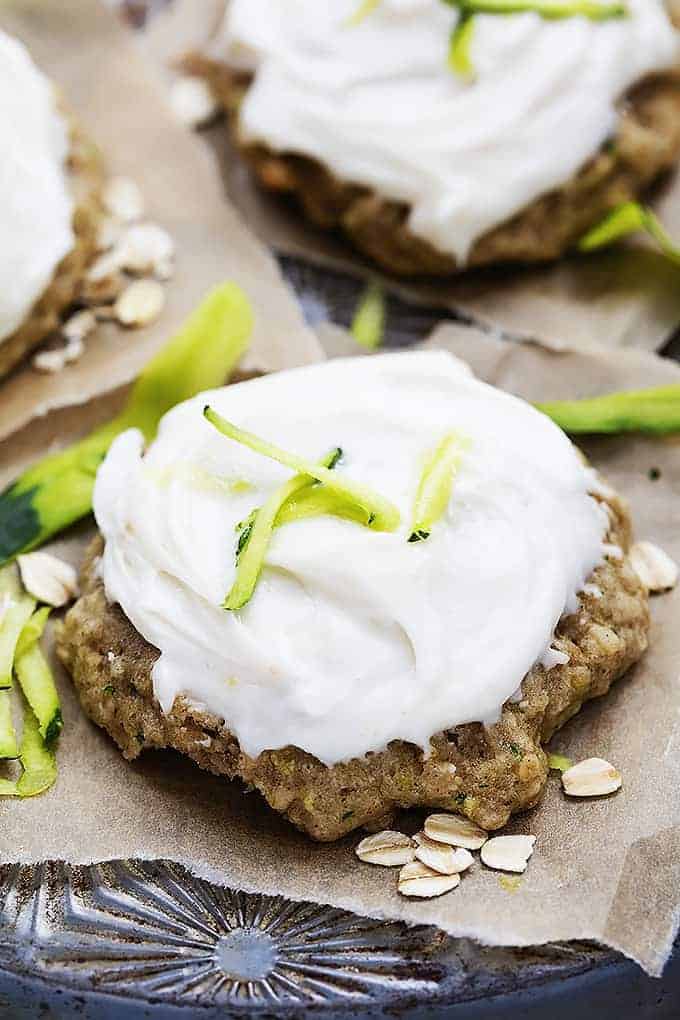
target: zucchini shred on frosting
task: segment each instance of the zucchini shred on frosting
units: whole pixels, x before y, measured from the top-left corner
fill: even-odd
[[[175,746],[214,772],[241,776],[259,787],[272,805],[316,838],[330,839],[409,803],[456,806],[488,828],[503,824],[510,813],[537,801],[547,770],[541,743],[588,698],[604,692],[646,647],[647,598],[624,556],[630,538],[627,514],[554,423],[524,402],[475,380],[465,365],[443,352],[415,352],[334,361],[224,388],[188,401],[165,416],[153,445],[143,454],[140,434],[125,432],[114,443],[98,475],[94,510],[105,542],[101,562],[86,569],[85,594],[68,616],[58,645],[88,713],[111,733],[129,758],[147,746]],[[290,470],[216,433],[201,415],[206,402],[236,424],[313,461],[338,445],[344,456],[335,469],[396,503],[403,523],[394,532],[376,532],[330,514],[277,526],[252,600],[235,614],[220,607],[235,574],[236,525],[290,476]],[[466,438],[449,501],[426,541],[409,544],[411,514],[425,456],[451,432]]]
[[[361,249],[396,273],[447,273],[470,265],[555,258],[615,204],[635,195],[676,158],[680,147],[678,66],[679,37],[662,0],[629,0],[627,17],[601,21],[578,17],[550,21],[533,12],[503,16],[476,14],[472,53],[476,76],[472,82],[455,75],[447,64],[447,48],[459,10],[441,0],[384,0],[358,24],[352,24],[353,0],[330,1],[234,0],[203,68],[227,106],[239,105],[234,117],[236,140],[264,185],[296,194],[312,219],[324,226],[340,226]]]

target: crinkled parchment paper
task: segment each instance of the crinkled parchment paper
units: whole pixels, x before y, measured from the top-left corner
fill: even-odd
[[[671,948],[680,894],[680,592],[654,598],[651,649],[642,662],[606,698],[585,708],[557,737],[552,747],[574,758],[603,755],[623,770],[624,788],[614,797],[584,803],[564,799],[557,774],[553,774],[542,806],[511,824],[509,830],[537,835],[536,851],[516,892],[509,892],[478,862],[454,893],[436,900],[415,903],[397,896],[395,872],[358,863],[353,851],[358,835],[334,845],[315,845],[267,809],[257,793],[245,794],[240,785],[209,776],[174,753],[149,753],[133,765],[125,763],[108,737],[85,720],[64,674],[57,673],[66,721],[58,756],[60,771],[56,787],[43,797],[25,801],[0,800],[0,860],[30,862],[59,858],[81,863],[124,857],[173,859],[217,883],[336,905],[365,915],[434,924],[451,933],[501,945],[532,945],[555,940],[595,938],[627,953],[653,974],[659,974]],[[560,397],[680,380],[680,367],[641,351],[551,352],[534,345],[501,343],[460,327],[443,327],[433,341],[467,358],[482,377],[530,398]],[[589,455],[633,504],[638,536],[653,539],[680,560],[680,439],[658,440],[628,437],[596,440],[585,445]],[[56,432],[65,440],[112,412],[115,394],[102,403],[60,412],[0,445],[4,482]],[[92,530],[89,525],[60,545],[63,552],[77,558]],[[662,473],[656,482],[647,475],[652,466]],[[414,830],[418,823],[415,814],[403,822]]]
[[[228,278],[237,281],[251,298],[257,314],[252,356],[265,347],[269,363],[277,367],[287,363],[289,343],[306,359],[319,354],[314,336],[304,325],[298,304],[282,279],[273,256],[251,232],[224,197],[220,171],[206,147],[177,121],[169,109],[165,88],[149,60],[115,16],[93,0],[59,0],[59,4],[35,0],[5,0],[0,7],[0,27],[25,41],[36,61],[55,82],[101,151],[110,173],[133,176],[143,191],[149,218],[169,230],[177,247],[176,272],[166,286],[166,306],[160,319],[148,328],[130,331],[104,323],[87,342],[83,358],[56,376],[42,375],[26,366],[0,385],[0,440],[32,418],[57,407],[80,403],[131,380],[154,351],[170,336],[210,287]]]
[[[545,268],[477,272],[453,281],[409,282],[381,276],[388,288],[414,302],[449,309],[513,336],[535,339],[549,346],[634,346],[657,351],[669,338],[680,321],[680,292],[677,269],[644,245],[585,258],[575,257]],[[258,235],[275,250],[360,276],[381,275],[339,238],[310,226],[297,208],[260,190],[228,140],[226,128],[222,123],[204,134],[219,157],[229,197]],[[230,0],[175,0],[171,8],[152,21],[147,37],[149,52],[162,62],[180,55],[184,49],[201,49],[216,60],[225,55],[214,30]],[[680,236],[680,175],[676,175],[657,191],[654,207],[674,236]]]

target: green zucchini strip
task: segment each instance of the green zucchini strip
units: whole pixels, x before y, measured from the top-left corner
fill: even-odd
[[[12,600],[5,611],[0,624],[0,690],[6,690],[12,687],[12,669],[15,657],[17,644],[24,627],[28,622],[36,606],[35,600],[27,595],[22,595],[16,601]]]
[[[458,434],[450,433],[443,438],[437,446],[428,454],[418,487],[414,504],[412,526],[408,541],[412,543],[423,541],[429,538],[433,525],[439,520],[446,510],[451,494],[454,476],[463,454],[464,446]]]
[[[680,432],[680,383],[663,387],[610,394],[601,397],[539,403],[534,405],[550,418],[568,434],[611,434],[635,432],[657,435],[666,435]]]
[[[246,520],[237,544],[237,570],[234,582],[223,603],[223,609],[233,611],[243,608],[251,598],[261,572],[269,543],[280,511],[290,497],[300,490],[317,483],[308,473],[295,476],[275,490],[261,508],[256,509]],[[340,449],[335,447],[321,462],[322,466],[335,465],[341,453]]]
[[[573,764],[572,760],[565,756],[558,754],[548,754],[548,763],[549,769],[561,772],[564,772],[571,768]]]
[[[63,722],[59,698],[50,667],[38,644],[50,612],[40,609],[29,621],[21,636],[15,660],[14,669],[24,695],[38,721],[40,735],[47,746],[51,746],[57,739],[63,726]]]
[[[589,231],[580,241],[578,247],[581,252],[591,252],[610,245],[634,233],[645,231],[657,244],[664,255],[671,261],[680,265],[680,247],[676,245],[652,210],[636,202],[626,202],[615,208],[604,220]]]
[[[381,345],[384,337],[386,317],[386,301],[384,292],[381,286],[374,282],[370,282],[366,287],[357,306],[351,325],[351,332],[357,342],[362,346],[373,351]]]
[[[24,717],[24,724],[20,748],[20,759],[24,771],[16,784],[16,794],[21,797],[30,797],[43,793],[53,785],[57,777],[57,769],[55,753],[48,749],[40,731],[38,720],[31,708],[27,705]]]
[[[308,489],[319,490],[319,483],[314,479],[308,478],[308,485],[291,496],[282,506],[275,520],[275,527],[294,519],[300,519],[304,516],[310,516],[326,512],[332,514],[332,510],[309,512],[298,517],[287,515],[284,521],[282,516],[299,496],[304,496]],[[253,509],[245,519],[237,524],[236,529],[238,533],[236,552],[236,559],[237,563],[250,538],[255,520],[260,509],[259,507]],[[332,470],[343,456],[341,447],[336,447],[320,463]],[[366,523],[365,515],[361,515],[361,523]],[[333,502],[337,504],[337,497],[333,497]]]
[[[361,0],[356,10],[346,21],[346,26],[355,26],[359,24],[375,10],[381,2],[381,0]]]
[[[600,0],[444,0],[451,6],[458,7],[462,12],[486,14],[503,15],[532,12],[538,14],[545,19],[563,19],[580,16],[596,21],[627,17],[629,12],[626,2],[600,2]]]
[[[12,707],[11,694],[9,690],[2,690],[0,693],[0,759],[12,759],[18,757],[18,750],[16,736],[12,716]]]
[[[253,314],[246,295],[235,284],[227,283],[210,292],[176,335],[151,359],[137,380],[121,413],[76,444],[35,464],[0,494],[0,565],[37,546],[90,512],[95,475],[113,439],[121,432],[132,427],[140,428],[148,442],[154,437],[160,418],[173,406],[204,390],[221,385],[232,371],[247,347],[252,330]]]
[[[15,656],[15,661],[19,658],[35,644],[41,638],[51,611],[51,606],[43,606],[34,612],[22,630],[16,647]]]
[[[285,451],[247,431],[239,428],[221,416],[209,406],[205,406],[203,414],[205,418],[222,434],[262,455],[274,460],[290,468],[299,474],[308,475],[322,483],[342,500],[353,502],[363,508],[368,515],[367,526],[377,531],[395,531],[400,524],[399,508],[367,487],[336,474],[332,470]]]
[[[366,511],[354,503],[339,499],[335,493],[331,492],[323,486],[316,486],[302,490],[290,498],[282,508],[276,520],[276,526],[298,521],[317,516],[329,515],[356,522],[364,526],[368,526],[368,517]]]
[[[474,69],[471,59],[470,50],[474,27],[473,15],[478,14],[503,15],[531,12],[539,14],[544,19],[563,19],[580,16],[595,20],[605,20],[628,16],[627,4],[618,2],[606,3],[595,0],[444,0],[448,5],[459,9],[460,17],[451,34],[448,62],[451,69],[460,76],[468,79],[474,77]]]
[[[474,16],[472,12],[463,11],[460,16],[451,34],[448,62],[450,67],[453,72],[464,78],[472,78],[474,74],[474,69],[471,58],[471,45],[474,32]]]

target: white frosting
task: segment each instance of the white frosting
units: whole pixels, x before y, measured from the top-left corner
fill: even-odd
[[[0,342],[17,330],[49,283],[58,264],[74,244],[72,225],[73,204],[69,192],[64,165],[68,150],[68,134],[66,124],[58,114],[52,84],[34,65],[25,47],[19,42],[0,31],[0,213],[0,236],[2,240],[2,255],[0,259]]]
[[[589,494],[593,478],[562,431],[529,405],[474,379],[463,364],[444,352],[413,352],[333,361],[224,388],[192,399],[169,412],[144,457],[140,433],[129,430],[115,441],[96,479],[95,515],[106,540],[102,571],[108,599],[119,602],[135,627],[162,652],[153,672],[154,691],[166,713],[179,693],[225,719],[248,754],[294,744],[329,764],[384,747],[397,737],[427,748],[430,736],[455,724],[494,718],[534,663],[546,656],[560,615],[577,607],[576,595],[602,556],[608,515]],[[372,487],[399,507],[403,522],[396,533],[380,533],[327,515],[276,528],[253,599],[242,611],[233,614],[218,607],[234,579],[235,526],[292,473],[218,433],[201,417],[206,401],[232,421],[289,450],[317,460],[339,444],[345,453],[336,470]],[[470,439],[445,513],[426,542],[408,544],[411,509],[426,453],[453,429]]]
[[[552,22],[532,13],[507,16],[476,15],[471,54],[477,77],[471,85],[447,68],[448,40],[459,11],[440,0],[384,0],[355,27],[347,23],[360,0],[232,0],[216,51],[238,67],[257,70],[241,109],[240,128],[244,139],[264,142],[275,150],[302,153],[321,161],[343,179],[371,187],[381,195],[412,205],[409,224],[414,233],[464,262],[475,240],[546,192],[567,182],[613,133],[617,119],[616,104],[626,89],[648,72],[670,66],[678,56],[678,34],[671,25],[662,0],[628,0],[629,18],[597,22],[578,17]]]

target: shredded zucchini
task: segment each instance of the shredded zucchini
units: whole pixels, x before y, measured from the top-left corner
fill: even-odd
[[[555,20],[581,16],[593,20],[606,20],[628,16],[627,4],[619,2],[598,2],[598,0],[444,0],[448,5],[459,9],[460,15],[451,35],[448,62],[451,69],[459,76],[470,79],[474,77],[474,70],[471,59],[470,50],[474,27],[473,15],[477,14],[498,15],[507,15],[531,12],[539,14],[542,18]]]
[[[2,690],[0,693],[0,759],[12,759],[18,757],[18,750],[16,736],[12,716],[12,703],[10,690]]]
[[[367,487],[336,474],[332,470],[285,451],[247,431],[239,428],[224,418],[207,405],[203,412],[206,419],[222,434],[245,446],[290,468],[299,474],[308,475],[322,483],[342,500],[353,502],[366,511],[368,519],[367,526],[377,531],[395,531],[400,524],[399,508]]]
[[[351,26],[355,26],[359,24],[375,10],[379,5],[382,0],[361,0],[356,10],[346,21],[346,25]]]
[[[600,0],[443,0],[450,5],[457,7],[463,12],[499,15],[506,15],[531,12],[539,14],[542,18],[560,20],[579,16],[598,21],[626,17],[629,13],[627,4],[623,2],[600,2]]]
[[[370,350],[378,348],[382,343],[384,337],[386,317],[386,301],[384,292],[381,286],[374,281],[367,285],[357,306],[351,326],[351,332],[357,342],[362,346]]]
[[[30,797],[43,792],[54,784],[57,772],[55,755],[48,748],[56,739],[62,727],[62,717],[56,690],[50,668],[38,645],[50,612],[49,606],[28,614],[16,640],[5,642],[5,654],[9,654],[11,644],[10,677],[12,669],[16,674],[26,700],[22,738],[18,748],[13,724],[11,694],[9,690],[0,691],[0,758],[20,758],[23,773],[17,782],[0,778],[0,796]],[[18,593],[14,587],[13,596],[17,600],[11,606],[24,606],[24,614],[36,601]],[[15,576],[4,571],[0,573],[0,587],[15,586]],[[2,622],[3,628],[9,617],[6,612]],[[10,617],[10,621],[14,627],[17,622]]]
[[[657,435],[680,433],[680,385],[676,385],[610,394],[601,397],[540,403],[535,406],[569,434],[615,434],[635,432]]]
[[[274,491],[262,507],[254,510],[244,522],[238,541],[236,554],[237,562],[236,578],[223,604],[224,609],[232,611],[243,608],[252,596],[263,566],[266,553],[280,510],[293,495],[301,490],[317,484],[314,478],[306,473],[295,476]],[[321,465],[331,470],[337,464],[341,451],[335,448],[321,461]]]
[[[34,640],[21,654],[17,654],[14,669],[24,695],[38,720],[40,735],[48,746],[53,744],[58,737],[63,726],[63,722],[59,699],[51,670],[48,663],[39,646],[38,641]]]
[[[334,516],[368,526],[369,518],[365,510],[353,503],[339,499],[337,495],[321,485],[303,490],[291,497],[281,509],[276,521],[276,526],[318,516],[327,515]]]
[[[642,231],[646,232],[657,244],[664,255],[672,262],[680,265],[680,247],[676,245],[652,210],[636,202],[627,202],[618,206],[582,238],[578,246],[581,252],[591,252],[610,245],[632,234]]]
[[[12,599],[5,611],[0,626],[0,690],[6,690],[12,687],[12,668],[15,656],[17,644],[24,627],[28,622],[36,606],[35,600],[27,595],[21,595],[17,600]]]
[[[45,605],[33,613],[21,632],[16,648],[15,657],[15,661],[31,648],[42,636],[51,611],[51,607]]]
[[[464,444],[459,436],[454,433],[449,433],[440,442],[427,456],[415,498],[412,525],[408,541],[412,543],[423,541],[429,538],[433,524],[437,522],[445,511],[449,501],[455,473],[460,463],[464,449]]]
[[[451,34],[448,62],[452,71],[464,78],[471,78],[475,75],[471,57],[471,45],[474,32],[474,16],[472,12],[462,12]]]
[[[48,749],[40,731],[38,721],[31,708],[27,706],[24,716],[24,725],[20,748],[20,759],[24,771],[16,784],[17,795],[21,797],[30,797],[43,793],[53,785],[57,777],[56,758],[54,752]]]
[[[562,772],[566,771],[572,767],[573,762],[568,757],[558,754],[550,754],[548,757],[548,764],[550,769]]]

